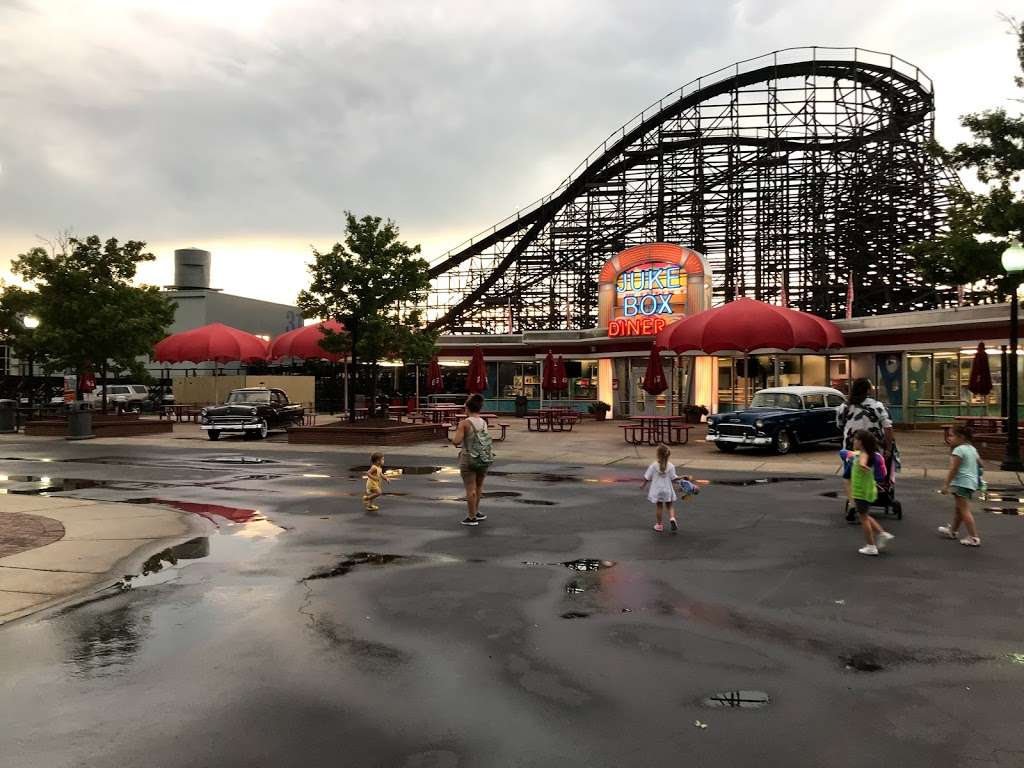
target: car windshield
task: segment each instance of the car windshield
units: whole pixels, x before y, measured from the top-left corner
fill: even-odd
[[[225,404],[266,404],[270,402],[270,396],[269,392],[257,391],[236,391],[229,394]]]
[[[751,405],[752,408],[778,408],[796,410],[802,410],[802,404],[800,398],[795,394],[775,392],[760,392],[754,395]]]

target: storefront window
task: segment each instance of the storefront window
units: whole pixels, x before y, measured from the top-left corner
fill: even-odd
[[[967,390],[967,381],[964,381],[963,391],[961,392],[958,353],[934,353],[933,357],[934,375],[933,373],[935,399],[941,403],[959,404],[962,400],[966,402],[969,398]]]
[[[567,374],[570,379],[570,399],[577,400],[593,401],[598,399],[598,360],[581,360],[579,361],[566,361]]]
[[[932,413],[936,400],[933,390],[932,357],[931,353],[908,353],[907,358],[907,382],[906,405],[911,414],[911,418],[917,420],[925,413]]]
[[[886,405],[891,417],[895,421],[903,421],[904,394],[903,389],[903,361],[902,352],[878,354],[875,358],[876,364],[876,398]],[[851,360],[851,368],[854,379],[864,377],[857,367],[863,370],[862,361],[858,357]],[[857,363],[862,365],[852,365]]]
[[[806,358],[796,355],[779,355],[777,359],[778,363],[778,380],[774,386],[796,386],[809,383],[803,380],[804,369],[807,364]],[[821,358],[821,376],[823,384],[824,358]]]
[[[848,395],[850,382],[850,361],[849,356],[830,356],[828,360],[828,385]]]
[[[724,357],[718,357],[718,395],[719,411],[724,412],[735,410],[736,406],[736,377],[732,358]]]

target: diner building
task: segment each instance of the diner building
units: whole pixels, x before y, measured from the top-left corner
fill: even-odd
[[[756,351],[748,355],[662,352],[669,390],[654,397],[642,388],[654,335],[668,324],[710,308],[711,281],[702,256],[693,250],[666,244],[651,244],[628,249],[606,263],[599,281],[598,327],[590,329],[529,331],[516,334],[447,334],[439,340],[439,358],[448,392],[459,392],[474,348],[482,349],[488,371],[487,408],[496,412],[512,412],[518,397],[525,397],[530,410],[552,402],[584,411],[599,400],[611,405],[613,418],[644,414],[681,414],[691,405],[714,413],[742,408],[756,391],[765,387],[799,385],[831,386],[845,393],[854,378],[870,378],[897,422],[908,424],[941,423],[957,415],[998,415],[1002,410],[1003,376],[1009,333],[1009,304],[996,304],[868,316],[832,321],[843,331],[844,347],[830,350]],[[543,360],[548,353],[564,357],[569,383],[568,391],[552,397],[541,390]],[[987,397],[972,394],[967,387],[970,368],[980,342],[986,346],[994,388]]]

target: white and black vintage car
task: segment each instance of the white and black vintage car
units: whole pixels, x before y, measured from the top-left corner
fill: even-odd
[[[707,442],[713,442],[722,452],[730,452],[741,446],[771,447],[777,454],[787,454],[797,445],[842,441],[836,418],[838,408],[844,404],[845,398],[838,390],[824,387],[792,386],[759,390],[754,396],[750,408],[735,412],[710,415],[707,420]]]
[[[216,440],[224,433],[244,434],[248,438],[265,438],[271,429],[284,429],[290,426],[301,424],[303,419],[303,408],[300,404],[290,403],[284,390],[269,388],[247,388],[233,390],[222,405],[205,408],[200,412],[200,428],[206,432],[210,440]]]

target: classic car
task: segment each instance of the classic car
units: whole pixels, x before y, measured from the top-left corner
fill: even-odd
[[[265,438],[271,429],[282,429],[292,425],[301,424],[303,417],[303,407],[299,404],[290,403],[284,390],[269,388],[246,388],[233,390],[227,397],[223,405],[204,408],[200,411],[200,428],[206,432],[210,440],[216,440],[224,433],[240,433],[249,438]]]
[[[846,400],[839,390],[824,387],[792,386],[759,390],[754,396],[750,408],[735,412],[710,415],[707,420],[707,442],[713,442],[722,452],[730,452],[741,446],[771,447],[777,454],[788,454],[796,445],[841,441],[841,433],[836,422],[837,410]]]

